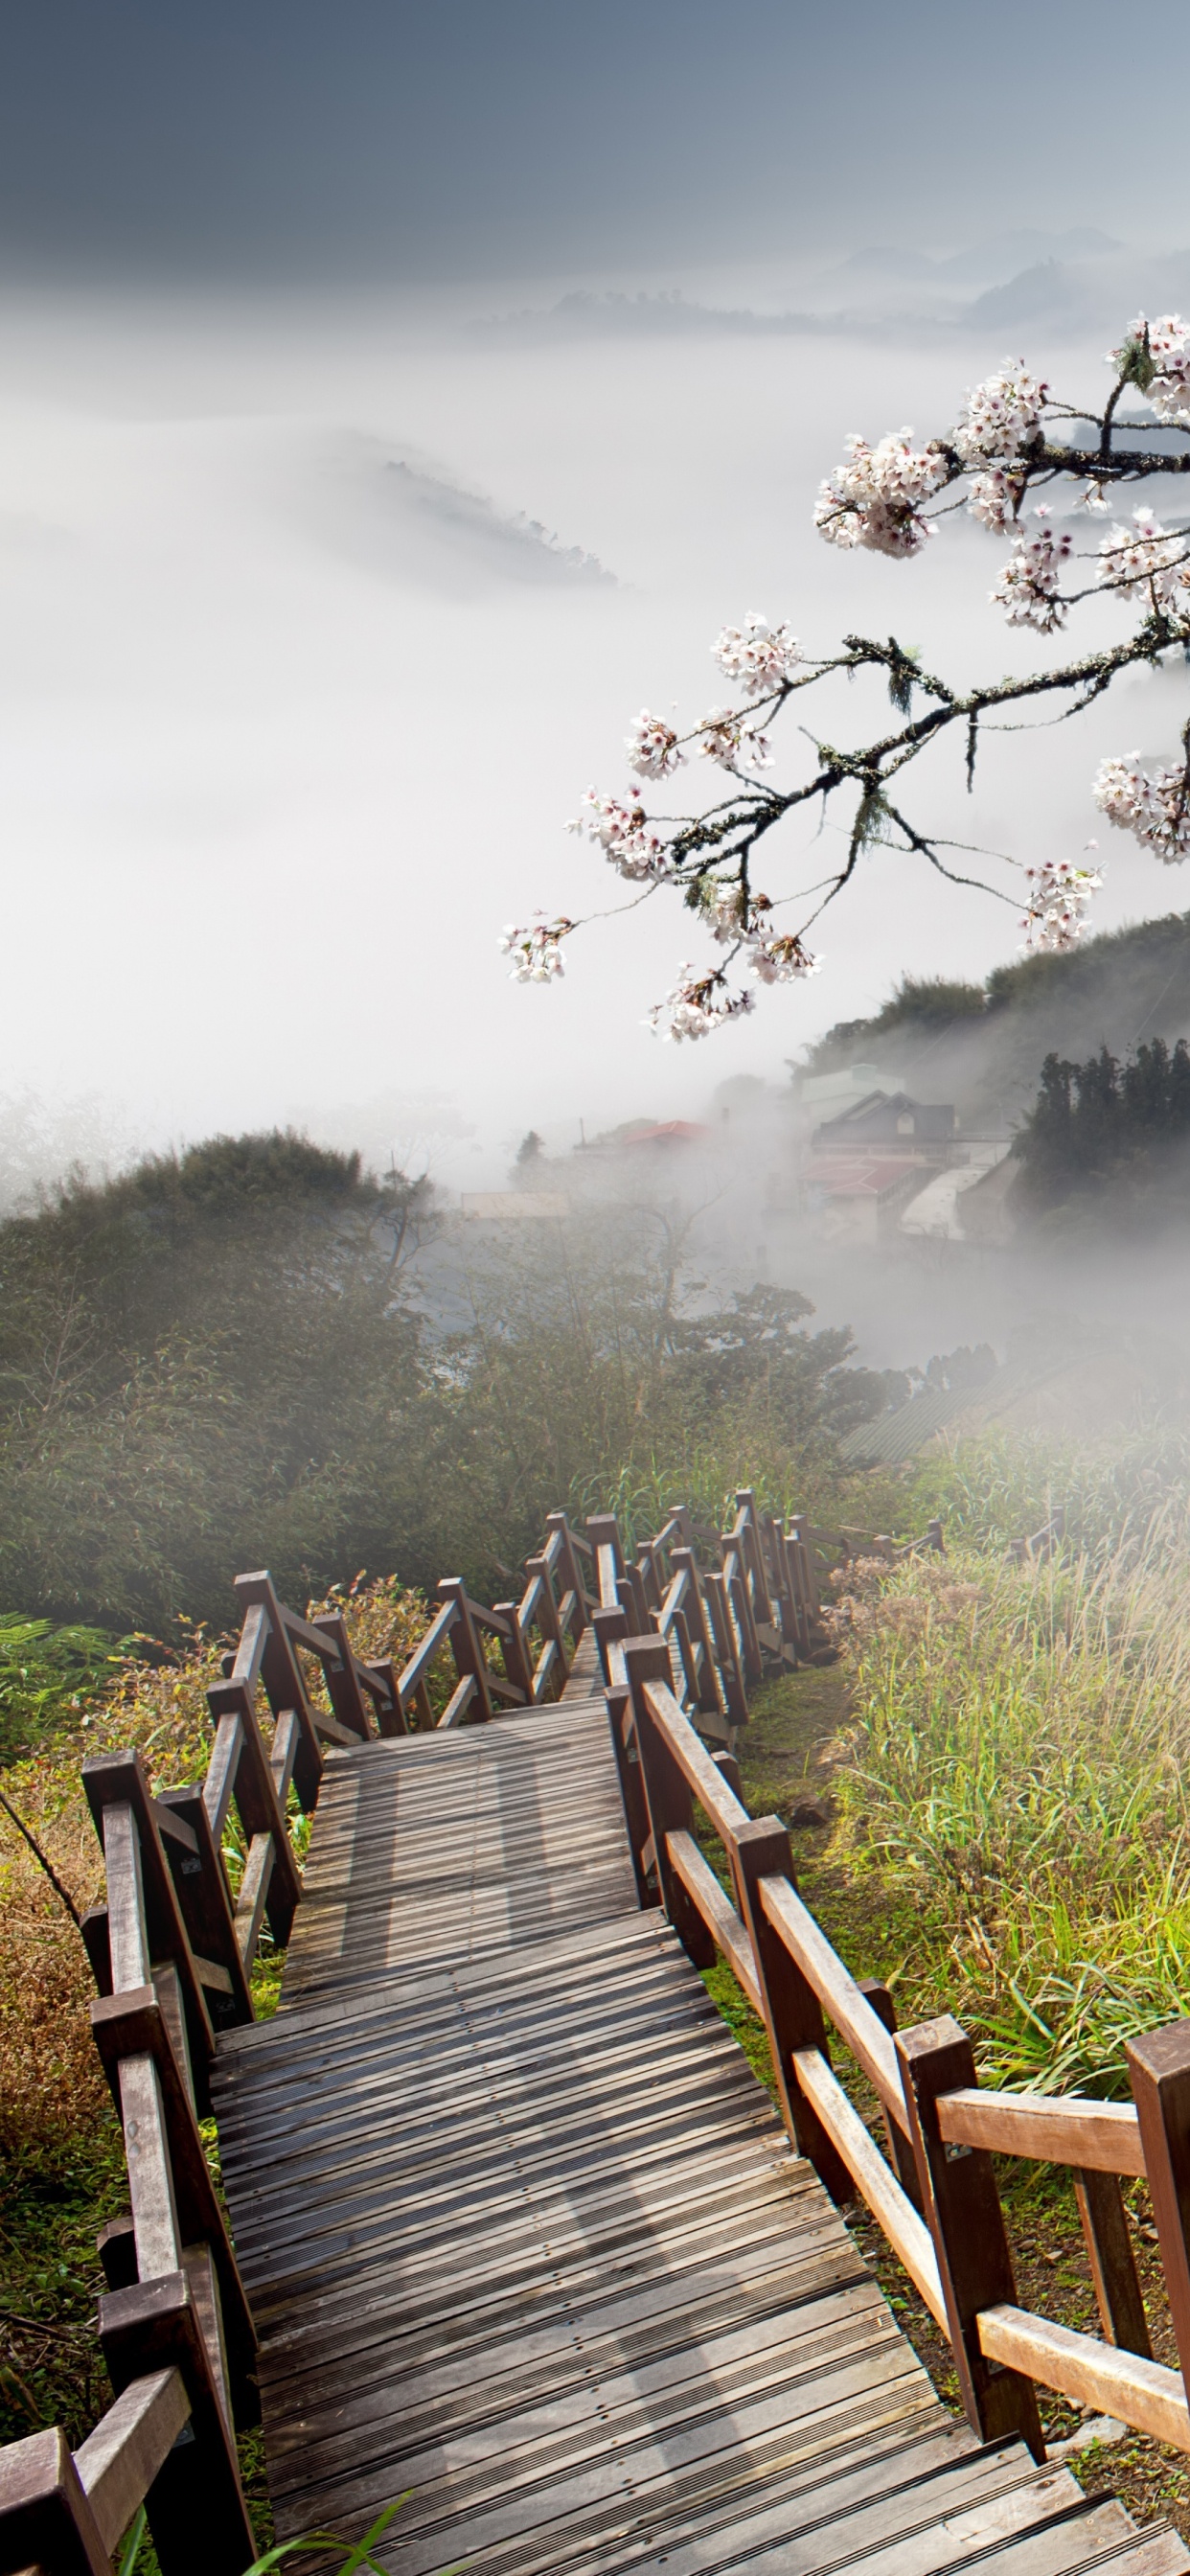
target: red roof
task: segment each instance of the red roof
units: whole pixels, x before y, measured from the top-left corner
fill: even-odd
[[[714,1131],[708,1126],[680,1120],[676,1120],[637,1129],[622,1140],[626,1145],[631,1146],[661,1142],[693,1143],[707,1139]]]

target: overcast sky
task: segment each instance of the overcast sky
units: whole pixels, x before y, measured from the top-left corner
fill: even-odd
[[[471,0],[436,10],[392,0],[2,0],[0,7],[0,824],[10,965],[0,1046],[0,1090],[100,1094],[149,1141],[300,1115],[382,1152],[426,1129],[475,1131],[445,1154],[457,1185],[496,1175],[529,1123],[558,1143],[626,1115],[698,1115],[714,1082],[743,1069],[777,1079],[808,1036],[878,1005],[902,969],[979,975],[1018,947],[1013,914],[878,857],[823,936],[824,974],[705,1048],[659,1048],[641,1023],[692,946],[688,918],[666,901],[576,940],[565,992],[512,989],[494,944],[501,923],[543,906],[589,914],[626,891],[560,828],[589,782],[622,788],[624,730],[641,702],[697,716],[722,687],[707,650],[719,627],[757,607],[824,649],[855,624],[897,631],[948,667],[997,672],[1019,650],[987,603],[997,541],[961,523],[918,565],[839,555],[811,533],[813,495],[850,429],[946,428],[964,388],[1015,346],[1077,398],[1099,397],[1102,351],[1142,298],[1190,291],[1155,279],[1154,256],[1190,253],[1182,159],[1152,101],[1190,95],[1190,9],[1154,0],[1135,58],[1100,0],[845,9],[698,0]],[[863,303],[844,257],[871,242],[947,254],[1025,226],[1095,226],[1126,245],[1088,287],[1081,270],[1055,272],[1049,314],[893,319],[823,335],[521,334],[475,323],[584,287],[661,287],[766,311]],[[1104,749],[1171,750],[1179,721],[1165,676],[1059,734],[988,750],[975,811],[944,764],[921,819],[1020,853],[1077,857],[1094,822],[1087,780]],[[1114,834],[1103,924],[1190,903],[1190,890]]]
[[[1107,0],[891,0],[522,0],[104,0],[5,0],[0,15],[0,225],[10,262],[43,259],[139,276],[147,270],[242,278],[251,273],[436,278],[755,252],[880,226],[954,241],[1021,220],[1184,225],[1185,153],[1163,107],[1190,91],[1190,13],[1182,0],[1152,0],[1138,22]]]

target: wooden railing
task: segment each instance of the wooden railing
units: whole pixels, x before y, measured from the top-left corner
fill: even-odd
[[[777,1817],[749,1818],[731,1756],[710,1754],[675,1695],[666,1641],[643,1636],[622,1641],[607,1706],[641,1904],[661,1904],[692,1960],[705,1969],[721,1954],[766,2028],[781,2110],[796,2148],[810,2159],[836,2202],[862,2196],[926,2306],[949,2339],[965,2410],[982,2439],[1017,2432],[1044,2458],[1036,2382],[1190,2452],[1190,2021],[1179,2021],[1128,2044],[1132,2104],[981,2089],[969,2038],[949,2015],[899,2033],[890,1993],[878,1980],[856,1983],[797,1894],[787,1830]],[[1074,2331],[1020,2308],[992,2155],[1043,2159],[1072,2169],[1104,2337]],[[1180,2369],[1155,2364],[1118,2177],[1148,2179]],[[827,2025],[879,2098],[886,2151],[882,2152],[831,2067]],[[722,1847],[732,1891],[729,1897],[696,1838],[696,1810]]]
[[[92,2030],[123,2129],[130,2213],[104,2228],[98,2247],[106,2283],[97,2326],[116,2401],[73,2456],[61,2428],[51,2428],[0,2450],[0,2575],[39,2568],[49,2576],[110,2576],[111,2553],[143,2502],[163,2576],[236,2576],[257,2554],[241,2484],[236,2435],[259,2420],[253,2323],[197,2122],[210,2110],[209,2075],[219,2029],[252,2019],[251,1973],[264,1927],[284,1946],[303,1887],[288,1825],[292,1808],[310,1812],[317,1803],[326,1749],[539,1704],[562,1689],[587,1621],[589,1545],[555,1512],[521,1598],[485,1610],[454,1577],[438,1585],[441,1608],[405,1668],[355,1656],[342,1613],[303,1618],[281,1602],[267,1572],[238,1578],[243,1629],[208,1697],[215,1737],[204,1785],[153,1792],[138,1752],[104,1755],[83,1765],[84,1786],[105,1863],[107,1898],[81,1924],[99,1995],[91,2008]],[[234,1896],[223,1849],[234,1808],[244,1848]],[[444,1649],[452,1657],[456,1684],[440,1712],[430,1693]]]
[[[674,1507],[661,1530],[628,1560],[613,1515],[590,1516],[587,1526],[595,1553],[598,1599],[594,1622],[605,1682],[622,1680],[622,1644],[627,1637],[654,1630],[668,1645],[672,1683],[683,1706],[697,1713],[700,1730],[730,1743],[733,1730],[748,1720],[747,1691],[772,1666],[794,1665],[821,1648],[819,1569],[839,1552],[833,1539],[829,1557],[803,1519],[795,1515],[786,1523],[758,1509],[751,1489],[739,1490],[732,1525],[717,1541],[718,1567],[700,1565],[691,1515],[685,1506]]]
[[[326,1748],[485,1721],[559,1696],[591,1614],[615,1718],[615,1742],[641,1903],[663,1902],[695,1957],[721,1949],[774,2031],[788,2114],[831,2187],[844,2188],[849,2157],[937,2315],[943,2314],[939,2268],[912,2200],[912,2159],[895,2130],[898,2184],[826,2067],[821,2006],[788,2022],[788,1996],[808,1996],[830,1962],[828,2009],[883,2093],[900,2101],[887,2029],[860,1993],[841,2022],[842,1971],[793,1893],[784,1828],[747,1824],[732,1747],[752,1683],[821,1649],[819,1571],[849,1555],[848,1539],[766,1515],[742,1489],[730,1529],[700,1550],[689,1510],[675,1506],[656,1536],[627,1556],[614,1517],[594,1515],[585,1540],[554,1512],[519,1597],[485,1608],[453,1576],[438,1584],[439,1610],[406,1665],[356,1656],[342,1612],[304,1618],[281,1601],[267,1572],[238,1577],[242,1631],[208,1694],[214,1737],[204,1784],[154,1790],[136,1751],[102,1756],[83,1765],[86,1794],[106,1865],[107,1899],[81,1925],[98,1991],[90,2019],[124,2137],[130,2212],[103,2229],[98,2330],[116,2401],[74,2454],[56,2426],[0,2450],[0,2575],[110,2576],[110,2555],[143,2501],[163,2576],[235,2576],[256,2554],[239,2472],[236,2436],[258,2420],[253,2323],[198,2125],[210,2108],[209,2076],[219,2030],[253,2019],[251,1975],[264,1929],[284,1947],[303,1889],[289,1824],[317,1806]],[[690,1834],[694,1795],[723,1834],[746,1894],[737,1914]],[[794,1926],[816,1969],[774,1965]],[[1096,2105],[1097,2138],[1117,2139],[1120,2119]],[[983,2117],[998,2097],[955,2091],[946,2117],[973,2097]],[[242,1852],[238,1877],[226,1865],[234,1810]],[[1086,2144],[1087,2182],[1111,2171]],[[454,1682],[443,1699],[442,1658],[449,1656]],[[909,1547],[942,1544],[938,1525]]]

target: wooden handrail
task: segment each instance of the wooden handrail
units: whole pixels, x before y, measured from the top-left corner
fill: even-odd
[[[1144,2176],[1146,2168],[1136,2107],[1073,2095],[1051,2096],[967,2088],[940,2096],[938,2107],[939,2128],[944,2140],[1002,2153],[1120,2175]]]
[[[980,2347],[989,2360],[1022,2372],[1082,2404],[1120,2420],[1184,2451],[1190,2451],[1190,2414],[1182,2374],[1006,2303],[980,2311],[977,2322]]]
[[[744,1926],[692,1837],[681,1830],[666,1835],[667,1847],[675,1869],[736,1976],[738,1983],[758,2016],[762,2011],[762,1999],[752,1946]]]
[[[640,1902],[663,1902],[695,1966],[723,1957],[767,2030],[782,2107],[799,2150],[812,2158],[836,2199],[858,2190],[951,2346],[967,2415],[982,2438],[1016,2427],[1040,2459],[1045,2451],[1034,2391],[1038,2382],[1190,2452],[1190,2228],[1185,2215],[1190,2188],[1190,2021],[1128,2043],[1135,2104],[982,2089],[966,2035],[946,2017],[897,2035],[887,1988],[862,1991],[801,1899],[793,1882],[787,1833],[776,1817],[752,1821],[663,1675],[666,1647],[661,1636],[623,1646],[627,1686],[609,1693],[609,1709]],[[1075,2333],[1018,2309],[992,2154],[1027,2155],[1073,2168],[1104,2337]],[[1183,2371],[1154,2363],[1118,2183],[1120,2174],[1148,2177]],[[889,2153],[886,2158],[831,2069],[825,2049],[828,2020],[883,2104]],[[696,1801],[723,1845],[737,1892],[734,1905],[692,1835]],[[676,1576],[665,1597],[674,1625],[681,1616]],[[726,1546],[725,1576],[749,1580]]]
[[[437,1613],[429,1629],[399,1674],[399,1687],[403,1704],[410,1700],[438,1653],[446,1642],[459,1614],[457,1602],[451,1600]]]
[[[841,2037],[899,2126],[908,2133],[909,2124],[894,2047],[880,2020],[789,1881],[766,1877],[760,1883],[760,1895],[765,1915],[806,1978]]]
[[[947,2331],[945,2302],[935,2250],[928,2230],[820,2052],[813,2050],[795,2053],[799,2079],[868,2205],[937,2324]]]

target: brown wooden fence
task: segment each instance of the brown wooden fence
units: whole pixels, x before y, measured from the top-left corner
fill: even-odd
[[[214,1744],[204,1785],[154,1791],[137,1753],[106,1755],[84,1765],[84,1784],[105,1861],[108,1901],[82,1924],[98,1990],[91,2022],[125,2138],[130,2215],[104,2228],[98,2330],[116,2401],[76,2452],[54,2427],[0,2452],[0,2576],[40,2566],[50,2576],[107,2576],[112,2551],[143,2500],[163,2576],[201,2576],[253,2556],[235,2437],[258,2418],[253,2323],[200,2134],[218,2030],[252,2018],[251,1973],[264,1926],[284,1946],[303,1890],[289,1825],[317,1803],[326,1747],[480,1721],[559,1696],[590,1617],[598,1645],[640,1903],[661,1905],[699,1966],[722,1954],[765,2023],[790,2134],[839,2201],[861,2192],[952,2345],[967,2412],[983,2434],[1020,2428],[1040,2451],[1035,2379],[1190,2449],[1183,2376],[1152,2363],[1116,2176],[1148,2174],[1182,2363],[1190,2366],[1190,2024],[1157,2033],[1131,2048],[1134,2106],[980,2091],[967,2038],[947,2019],[898,2035],[887,1990],[854,1982],[797,1896],[785,1826],[746,1815],[733,1748],[751,1684],[826,1649],[819,1586],[827,1565],[942,1548],[940,1524],[900,1549],[880,1534],[824,1531],[763,1513],[744,1489],[729,1529],[710,1547],[682,1506],[633,1554],[610,1515],[593,1516],[585,1540],[554,1512],[520,1598],[484,1608],[455,1577],[438,1585],[441,1606],[405,1668],[356,1657],[340,1613],[304,1619],[280,1601],[267,1572],[239,1577],[242,1634],[209,1695]],[[991,2151],[1073,2164],[1106,2341],[1071,2333],[1017,2309]],[[827,2020],[880,2098],[888,2153],[883,2156],[829,2066]],[[722,1844],[733,1897],[726,1893],[695,1836],[695,1806]],[[234,1899],[222,1845],[234,1806],[246,1856]],[[454,1676],[443,1700],[442,1655]]]
[[[138,1752],[102,1756],[83,1765],[84,1786],[105,1863],[107,1898],[81,1925],[99,1994],[90,2011],[95,2040],[123,2128],[130,2214],[104,2228],[98,2249],[106,2282],[97,2327],[116,2401],[74,2455],[57,2427],[0,2450],[0,2568],[69,2576],[109,2576],[111,2553],[143,2501],[163,2576],[210,2576],[214,2568],[243,2568],[256,2553],[240,2480],[236,2435],[259,2421],[253,2323],[198,2124],[210,2108],[209,2075],[219,2029],[253,2018],[250,1978],[264,1926],[284,1946],[303,1887],[289,1827],[294,1813],[316,1807],[326,1747],[485,1719],[558,1696],[588,1619],[591,1546],[553,1513],[521,1598],[486,1609],[453,1577],[438,1585],[441,1607],[405,1668],[356,1658],[341,1614],[304,1619],[281,1602],[267,1572],[238,1578],[242,1633],[209,1697],[214,1742],[204,1785],[153,1791]],[[242,1832],[245,1861],[234,1900],[222,1846],[233,1806]],[[444,1652],[453,1660],[454,1685],[440,1710],[440,1671]]]
[[[765,2026],[788,2132],[838,2202],[863,2197],[930,2312],[949,2339],[965,2409],[983,2439],[1018,2431],[1044,2457],[1035,2382],[1190,2452],[1190,2021],[1179,2021],[1128,2044],[1132,2103],[981,2089],[968,2036],[948,2015],[898,2033],[890,1993],[878,1982],[856,1983],[797,1894],[787,1829],[776,1816],[750,1819],[722,1758],[712,1759],[675,1695],[665,1645],[642,1636],[620,1645],[623,1678],[609,1689],[609,1715],[642,1904],[661,1904],[699,1968],[723,1956]],[[1011,2254],[993,2164],[994,2154],[1040,2159],[1073,2169],[1103,2338],[1065,2328],[1017,2306]],[[1154,2363],[1118,2177],[1147,2177],[1181,2369]],[[828,2032],[874,2090],[884,2120],[884,2154],[831,2066]],[[698,1816],[723,1851],[730,1896],[706,1858],[695,1829]]]

